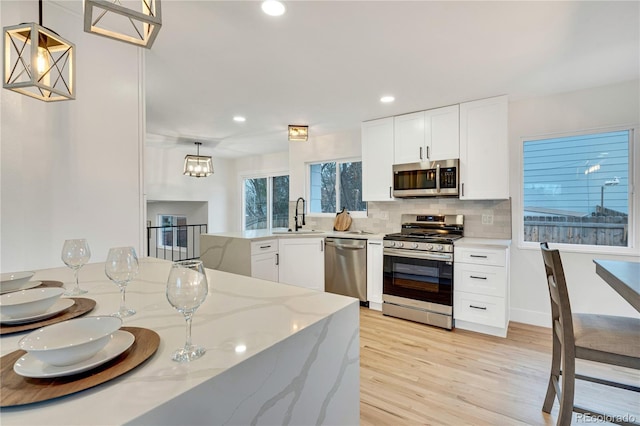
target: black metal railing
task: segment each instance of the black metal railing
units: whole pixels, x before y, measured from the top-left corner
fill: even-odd
[[[200,234],[207,232],[207,224],[197,224],[195,225],[159,226],[153,226],[147,227],[147,256],[152,257],[175,261],[184,260],[198,259],[200,254]]]

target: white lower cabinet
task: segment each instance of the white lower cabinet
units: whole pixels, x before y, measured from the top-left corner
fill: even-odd
[[[499,336],[506,337],[509,320],[509,247],[488,247],[454,247],[454,311],[455,327]]]
[[[274,240],[256,241],[251,243],[251,277],[258,278],[278,282],[279,278],[279,267],[278,240]]]
[[[369,302],[369,308],[378,310],[382,309],[383,272],[383,240],[368,240],[367,247],[367,299]]]
[[[279,282],[308,288],[320,291],[324,291],[324,238],[308,238],[283,238],[278,240],[279,266]]]

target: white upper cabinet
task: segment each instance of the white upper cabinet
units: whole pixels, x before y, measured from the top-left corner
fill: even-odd
[[[394,164],[400,164],[426,161],[427,157],[425,150],[425,120],[424,111],[413,113],[394,117]]]
[[[394,117],[379,119],[361,123],[362,163],[362,188],[364,201],[388,201],[392,199],[392,180],[393,178],[392,167],[394,160]]]
[[[459,158],[459,105],[452,106],[423,111],[394,117],[395,121],[394,158],[394,163],[399,164],[441,160],[454,159]]]
[[[460,104],[460,199],[474,200],[491,199],[509,199],[508,135],[508,96],[499,96]]]
[[[425,111],[424,114],[426,158],[430,161],[455,159],[459,158],[459,105],[451,106]]]

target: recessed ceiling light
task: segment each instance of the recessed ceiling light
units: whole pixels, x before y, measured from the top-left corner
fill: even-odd
[[[279,16],[284,14],[286,9],[283,3],[279,1],[275,0],[264,0],[261,5],[263,12],[271,16]]]
[[[384,96],[380,98],[380,101],[384,103],[389,103],[394,101],[396,99],[392,96]]]
[[[246,120],[246,118],[241,116],[234,116],[233,119],[234,121],[239,122],[245,122]]]

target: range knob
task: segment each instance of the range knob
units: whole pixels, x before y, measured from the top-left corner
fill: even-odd
[[[419,245],[418,243],[413,243],[412,246],[413,249],[418,249]]]
[[[444,247],[441,245],[436,245],[435,248],[436,251],[443,251]]]
[[[397,242],[397,247],[402,247],[404,246],[403,242]]]
[[[426,244],[425,247],[426,250],[431,250],[433,249],[433,245],[431,244]]]
[[[393,241],[391,241],[387,244],[391,247],[395,247],[396,243]]]

